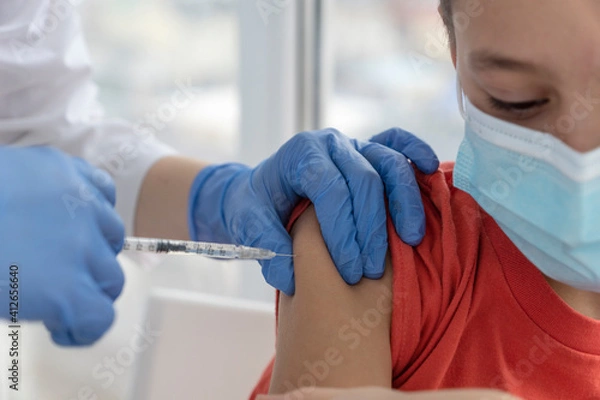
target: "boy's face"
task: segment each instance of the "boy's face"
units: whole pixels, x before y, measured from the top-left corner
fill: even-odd
[[[464,92],[473,104],[483,111],[501,119],[537,130],[551,133],[576,150],[586,152],[600,147],[600,0],[454,0],[456,46],[452,55],[456,57],[458,73]]]

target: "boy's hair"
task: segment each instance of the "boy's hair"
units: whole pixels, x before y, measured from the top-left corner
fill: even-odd
[[[452,15],[452,0],[440,0],[440,6],[441,14],[443,21],[448,33],[449,41],[451,46],[454,46],[455,42],[455,36],[453,20]]]

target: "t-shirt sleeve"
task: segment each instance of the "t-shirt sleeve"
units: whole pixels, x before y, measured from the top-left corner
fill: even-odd
[[[422,364],[435,349],[437,344],[447,332],[450,325],[468,316],[459,314],[464,310],[458,307],[472,287],[469,283],[472,278],[477,261],[477,252],[480,218],[479,209],[466,193],[458,193],[452,186],[451,164],[432,175],[417,174],[417,180],[420,186],[426,218],[426,234],[420,245],[414,248],[402,242],[396,233],[392,221],[388,218],[389,251],[393,269],[393,307],[390,337],[392,350],[394,387],[400,387]]]

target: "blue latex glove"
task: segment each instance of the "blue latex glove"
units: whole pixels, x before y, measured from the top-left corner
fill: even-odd
[[[115,188],[109,175],[92,167],[82,160],[70,157],[54,149],[42,147],[21,148],[0,146],[0,318],[10,318],[9,303],[17,300],[14,296],[18,293],[18,320],[41,320],[50,332],[54,341],[61,345],[87,345],[97,340],[111,325],[114,317],[113,302],[120,293],[124,283],[124,276],[115,256],[121,250],[124,238],[124,226],[113,208],[115,201]],[[11,274],[11,265],[18,267],[17,275]]]
[[[239,164],[230,164],[210,166],[201,171],[193,183],[190,193],[189,228],[192,239],[240,244],[265,248],[284,254],[292,253],[291,238],[284,228],[294,207],[301,198],[309,198],[314,205],[324,238],[334,262],[345,281],[354,285],[363,277],[378,279],[383,275],[387,245],[386,216],[384,185],[389,199],[390,210],[399,234],[405,242],[415,246],[422,240],[425,229],[423,205],[412,167],[407,157],[426,174],[437,170],[439,163],[432,149],[410,133],[394,128],[374,137],[370,143],[350,139],[333,129],[298,134],[284,145],[279,151],[253,169]],[[261,262],[263,274],[268,283],[289,295],[295,293],[292,258],[277,257],[273,260]]]

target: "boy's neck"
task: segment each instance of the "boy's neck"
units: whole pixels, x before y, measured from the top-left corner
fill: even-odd
[[[554,291],[573,309],[583,315],[593,319],[600,320],[600,293],[585,291],[577,289],[552,279],[546,276],[545,278]]]

